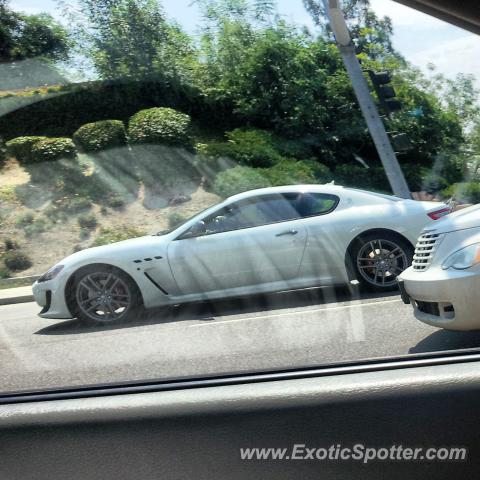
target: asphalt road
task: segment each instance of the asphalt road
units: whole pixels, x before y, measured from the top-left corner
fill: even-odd
[[[3,392],[113,382],[267,370],[303,366],[312,366],[336,362],[413,353],[480,347],[480,332],[446,332],[420,323],[413,317],[411,307],[403,304],[398,295],[352,299],[348,291],[313,289],[301,292],[287,292],[263,297],[190,305],[152,312],[142,321],[120,327],[84,327],[75,320],[62,321],[37,318],[38,307],[34,303],[0,306],[0,388]]]

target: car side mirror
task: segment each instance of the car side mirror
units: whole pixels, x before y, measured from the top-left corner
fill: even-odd
[[[200,220],[193,225],[182,235],[181,239],[187,238],[191,238],[203,235],[207,232],[206,223],[202,220]]]

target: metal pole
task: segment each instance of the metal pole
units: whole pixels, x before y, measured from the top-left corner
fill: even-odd
[[[363,115],[390,184],[394,194],[402,198],[411,198],[411,193],[399,164],[382,120],[379,114],[375,103],[355,52],[355,48],[351,41],[345,21],[337,0],[324,0],[325,6],[336,41]]]

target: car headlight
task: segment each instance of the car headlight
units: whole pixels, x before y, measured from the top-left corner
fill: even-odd
[[[469,268],[479,263],[480,263],[480,243],[476,243],[463,248],[457,251],[452,254],[443,262],[442,267],[443,269],[447,269],[451,267],[458,270],[461,270]]]
[[[62,265],[57,265],[51,268],[36,281],[38,282],[45,282],[53,279],[63,270],[64,266]]]

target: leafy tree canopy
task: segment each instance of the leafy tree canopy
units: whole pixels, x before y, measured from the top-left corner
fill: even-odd
[[[185,34],[177,24],[168,21],[160,4],[154,0],[79,0],[80,17],[72,16],[72,21],[75,26],[74,34],[78,41],[80,49],[89,51],[94,66],[101,79],[115,79],[119,78],[136,79],[155,78],[161,80],[191,81],[190,71],[195,60],[195,49],[189,36]]]
[[[153,82],[176,92],[187,86],[192,94],[188,99],[192,107],[196,100],[208,101],[219,120],[231,115],[234,126],[261,128],[292,141],[297,151],[302,151],[333,170],[346,164],[360,166],[359,158],[375,168],[381,166],[326,20],[322,0],[302,0],[320,28],[318,36],[285,21],[278,14],[274,0],[196,0],[202,14],[199,37],[190,36],[168,18],[158,0],[77,0],[79,10],[70,14],[78,51],[89,56],[96,73],[101,80],[122,79]],[[384,121],[391,134],[406,133],[411,147],[399,156],[401,163],[418,176],[421,168],[435,168],[435,175],[447,175],[453,179],[461,170],[469,151],[480,155],[478,94],[471,76],[461,75],[454,79],[445,78],[433,69],[425,74],[408,63],[392,46],[392,23],[388,17],[380,18],[371,10],[369,0],[343,0],[344,12],[363,68],[378,71],[387,70],[392,73],[394,86],[404,108]],[[0,0],[0,46],[12,56],[16,50],[7,46],[15,42],[20,52],[36,52],[41,35],[34,30],[31,39],[25,32],[23,45],[12,32],[29,30],[19,26],[25,17],[13,13],[6,8],[5,0]],[[43,54],[54,57],[62,52],[45,42]],[[183,105],[178,108],[188,113],[190,107]],[[51,31],[56,31],[52,22]]]
[[[19,61],[31,58],[40,57],[53,60],[65,59],[68,52],[69,46],[67,39],[67,33],[64,28],[49,15],[45,14],[33,15],[26,15],[15,12],[8,6],[8,0],[0,0],[0,62],[8,62]]]

